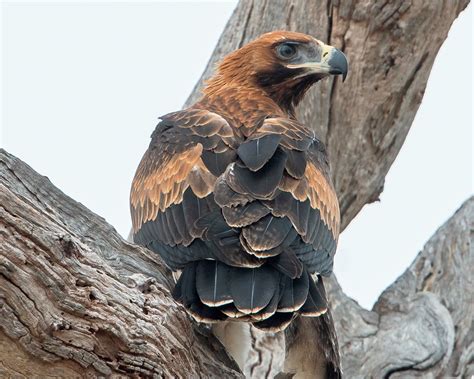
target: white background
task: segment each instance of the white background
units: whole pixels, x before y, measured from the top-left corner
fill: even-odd
[[[39,2],[2,2],[2,57],[1,146],[25,161],[69,195],[104,217],[126,238],[130,227],[128,196],[132,177],[160,115],[180,108],[199,77],[236,2],[107,2],[94,3],[85,1]],[[366,307],[371,307],[380,292],[401,274],[432,234],[461,204],[472,192],[472,4],[455,23],[435,62],[423,101],[405,144],[387,177],[380,203],[366,206],[341,236],[335,271],[345,291]]]

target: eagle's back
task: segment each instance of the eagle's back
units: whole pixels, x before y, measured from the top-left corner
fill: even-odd
[[[295,315],[317,316],[328,310],[322,277],[331,273],[339,229],[339,211],[337,199],[329,177],[329,169],[324,147],[311,131],[293,119],[279,116],[263,118],[244,134],[232,120],[205,109],[190,108],[163,117],[152,136],[152,141],[139,166],[132,185],[131,209],[135,241],[159,253],[171,269],[183,270],[173,294],[198,320],[208,322],[230,318],[250,322],[261,329],[280,330],[286,327]]]

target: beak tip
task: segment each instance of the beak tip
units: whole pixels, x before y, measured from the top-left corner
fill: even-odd
[[[344,83],[347,76],[348,68],[348,64],[347,59],[344,53],[343,53],[338,49],[334,48],[331,55],[330,60],[329,58],[328,63],[331,68],[331,69],[330,73],[338,75],[342,75],[342,79]]]

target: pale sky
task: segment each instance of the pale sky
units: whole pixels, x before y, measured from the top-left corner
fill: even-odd
[[[2,3],[2,57],[1,126],[0,145],[26,162],[70,196],[105,218],[126,238],[130,228],[128,198],[131,180],[159,116],[180,109],[201,74],[236,1],[208,2],[95,2],[77,1],[14,1]],[[472,172],[472,4],[455,23],[435,62],[423,101],[406,141],[387,177],[381,202],[366,206],[342,235],[336,258],[335,270],[344,291],[366,307],[371,307],[379,294],[403,272],[436,229],[443,224],[473,191]]]

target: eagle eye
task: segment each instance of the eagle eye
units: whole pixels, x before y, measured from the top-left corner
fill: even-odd
[[[277,53],[280,58],[287,60],[292,58],[296,55],[297,51],[297,50],[294,44],[285,43],[281,44],[277,47]]]

